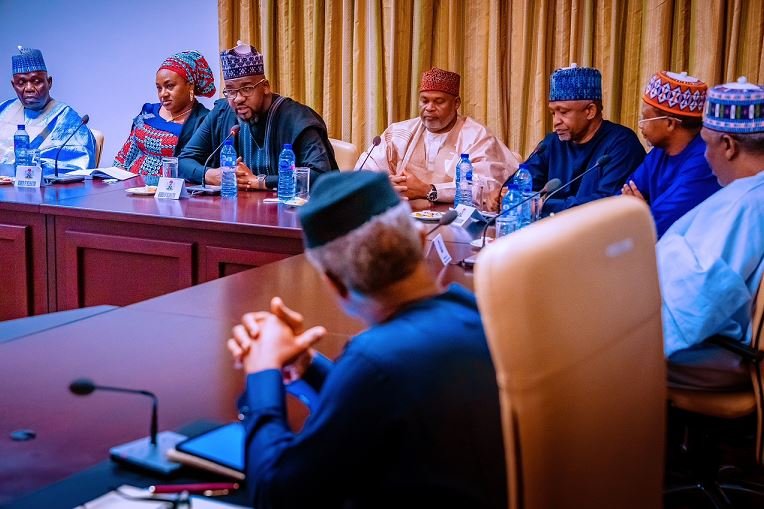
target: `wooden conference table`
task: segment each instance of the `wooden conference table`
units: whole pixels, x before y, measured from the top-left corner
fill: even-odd
[[[18,189],[10,185],[0,185],[0,257],[4,262],[4,290],[0,296],[0,320],[96,305],[126,305],[277,260],[303,252],[296,209],[263,201],[273,193],[241,193],[235,201],[206,195],[180,200],[156,200],[151,197],[127,194],[125,189],[144,184],[139,177],[109,185],[99,179],[66,185],[45,186],[39,189]]]
[[[0,505],[107,459],[109,447],[147,435],[150,407],[145,397],[100,392],[84,398],[70,395],[67,385],[74,379],[87,376],[102,384],[152,390],[159,396],[159,429],[175,429],[201,419],[224,422],[236,418],[235,401],[242,388],[243,376],[233,370],[224,341],[244,312],[267,308],[270,298],[276,294],[305,315],[307,326],[322,324],[330,333],[318,346],[327,355],[335,357],[351,335],[361,330],[361,324],[345,315],[303,254],[147,300],[0,345],[0,464]],[[82,210],[70,216],[65,204],[55,214],[56,229],[66,222],[65,233],[82,220],[115,213],[99,211],[110,190],[84,198],[69,198],[82,206]],[[427,258],[431,268],[443,285],[455,281],[472,288],[472,274],[454,265],[443,267],[433,251]],[[449,227],[442,229],[453,258],[457,261],[474,252],[468,243],[472,235],[459,228]],[[32,441],[11,442],[9,433],[21,428],[33,429],[38,436]],[[126,208],[157,207],[152,199],[144,205],[129,205],[119,199],[124,193],[118,189],[116,202]],[[292,211],[265,209],[281,221],[288,222]],[[137,218],[139,227],[174,219],[170,218]],[[289,408],[295,423],[306,415],[293,401]],[[203,209],[206,202],[180,202],[181,209]],[[220,229],[248,228],[239,224],[221,225]],[[88,229],[97,229],[95,221]]]

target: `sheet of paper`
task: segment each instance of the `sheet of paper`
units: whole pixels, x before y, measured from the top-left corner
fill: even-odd
[[[74,509],[167,509],[170,505],[166,501],[158,500],[156,502],[143,500],[130,500],[113,491],[83,505],[77,507]],[[243,506],[228,503],[216,500],[212,498],[199,496],[192,496],[192,502],[191,507],[194,509],[243,509]],[[126,485],[124,485],[119,488],[121,492],[136,497],[147,497],[151,495],[148,490]]]

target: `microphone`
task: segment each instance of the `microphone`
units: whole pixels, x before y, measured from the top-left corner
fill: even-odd
[[[545,201],[551,198],[555,194],[583,177],[595,169],[600,168],[604,168],[609,162],[611,158],[610,158],[609,154],[605,154],[598,158],[594,165],[589,168],[579,175],[575,177],[566,183],[553,190],[546,196]]]
[[[379,136],[375,136],[365,158],[359,168],[358,168],[354,171],[359,171],[363,169],[364,166],[368,160],[372,152],[381,142],[381,137]]]
[[[211,193],[219,192],[219,188],[206,187],[205,177],[207,166],[214,155],[220,150],[227,140],[239,134],[240,127],[238,124],[232,126],[229,133],[217,147],[208,156],[203,165],[202,185],[192,186],[186,188],[190,191],[206,192]]]
[[[82,116],[80,124],[72,132],[63,144],[59,147],[55,157],[54,176],[45,178],[48,183],[66,183],[79,182],[84,180],[84,176],[68,175],[63,175],[59,176],[58,169],[58,165],[60,154],[65,145],[69,142],[82,126],[86,125],[89,121],[89,115],[86,114]]]
[[[427,232],[426,236],[428,236],[438,229],[442,226],[448,225],[452,223],[458,216],[458,212],[454,209],[450,209],[440,217],[437,225],[432,228]]]
[[[543,139],[536,147],[528,157],[521,165],[527,164],[534,156],[541,154],[545,152],[547,146]],[[502,189],[508,185],[514,178],[518,172],[515,172],[507,178],[501,186],[500,189]]]
[[[498,220],[497,219],[507,213],[511,210],[524,204],[529,201],[534,199],[539,196],[546,194],[547,196],[552,194],[560,188],[561,180],[557,178],[554,178],[547,182],[545,186],[540,190],[532,194],[510,209],[504,210],[489,220],[483,228],[481,235],[482,241],[481,248],[485,246],[487,229]]]
[[[152,411],[149,437],[111,448],[110,453],[112,459],[155,472],[166,474],[173,472],[182,466],[178,463],[171,462],[166,459],[166,452],[187,437],[171,431],[158,432],[158,397],[153,393],[146,390],[140,390],[109,386],[97,385],[92,380],[85,378],[80,378],[70,382],[69,389],[73,394],[80,396],[86,396],[97,390],[142,395],[152,399]]]

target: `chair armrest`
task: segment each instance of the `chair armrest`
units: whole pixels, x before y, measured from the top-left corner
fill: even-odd
[[[707,341],[721,347],[738,355],[746,361],[758,364],[764,359],[764,351],[757,350],[748,345],[743,343],[738,340],[723,336],[715,336],[707,340]]]

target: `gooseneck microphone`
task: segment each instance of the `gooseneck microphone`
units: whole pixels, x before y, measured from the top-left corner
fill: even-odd
[[[86,125],[89,121],[89,115],[86,114],[82,116],[80,124],[74,129],[64,143],[60,145],[56,153],[54,168],[54,177],[46,177],[46,181],[49,183],[66,183],[79,182],[84,180],[84,176],[64,175],[59,176],[58,165],[60,154],[65,145],[72,139],[82,126]]]
[[[450,209],[440,217],[437,225],[432,228],[427,232],[426,236],[428,236],[441,227],[447,225],[451,224],[458,216],[458,212],[454,209]]]
[[[598,168],[603,168],[609,163],[610,159],[609,154],[605,154],[598,158],[594,165],[590,167],[582,173],[560,186],[556,189],[552,191],[546,196],[546,200],[550,199],[553,195],[577,181],[592,171]]]
[[[368,160],[372,152],[381,142],[381,137],[379,136],[375,136],[365,158],[359,168],[358,168],[354,171],[359,171],[363,169],[364,166]]]
[[[483,228],[481,235],[482,240],[481,244],[481,248],[485,246],[486,240],[486,234],[489,227],[496,222],[498,218],[505,215],[511,210],[524,204],[529,201],[534,199],[539,196],[547,195],[547,197],[557,191],[560,187],[561,183],[560,179],[554,178],[547,182],[545,186],[540,190],[532,194],[520,202],[510,209],[501,211],[487,222]]]
[[[97,385],[91,380],[86,378],[75,379],[69,386],[69,389],[73,394],[81,396],[89,395],[97,390],[135,394],[138,394],[150,397],[152,400],[152,410],[150,432],[150,443],[155,446],[157,444],[158,422],[158,399],[155,394],[149,391]]]
[[[237,123],[236,125],[232,126],[228,135],[224,139],[207,158],[204,163],[203,166],[202,182],[201,186],[202,188],[206,187],[205,182],[205,177],[207,166],[214,155],[220,150],[227,140],[233,137],[237,136],[240,129],[240,127]]]
[[[534,156],[539,155],[544,153],[546,149],[546,145],[543,139],[536,147],[528,157],[522,164],[527,164]],[[517,173],[517,171],[511,175],[505,180],[500,188],[501,190],[505,187],[513,180]]]
[[[149,437],[110,448],[110,455],[113,460],[131,465],[154,472],[165,474],[171,473],[180,468],[181,464],[169,461],[166,457],[166,452],[187,437],[171,431],[158,432],[158,397],[150,391],[100,385],[95,384],[92,380],[85,378],[80,378],[70,382],[69,389],[74,395],[85,396],[97,391],[106,391],[142,395],[152,399],[152,411]]]

